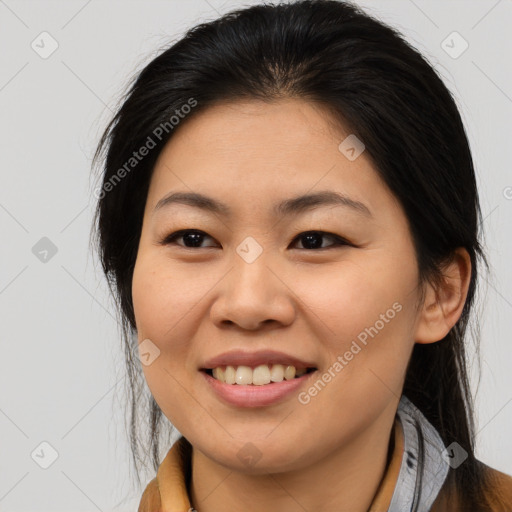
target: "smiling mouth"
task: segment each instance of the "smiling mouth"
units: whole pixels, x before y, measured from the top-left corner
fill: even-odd
[[[317,370],[313,367],[307,368],[297,368],[293,365],[271,364],[266,364],[253,367],[243,365],[233,366],[230,365],[213,368],[205,368],[201,370],[215,379],[225,384],[242,385],[249,386],[247,385],[261,386],[299,378]]]

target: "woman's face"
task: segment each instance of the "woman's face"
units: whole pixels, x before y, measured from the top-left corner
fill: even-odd
[[[300,100],[284,100],[270,104],[254,101],[217,105],[183,122],[160,155],[150,185],[133,279],[133,301],[139,340],[143,343],[143,370],[153,397],[169,420],[201,453],[224,466],[244,471],[284,471],[307,466],[349,443],[394,417],[418,324],[418,270],[412,241],[404,212],[374,169],[367,153],[349,134],[336,127],[322,108]],[[281,380],[288,365],[310,370],[303,377],[266,384],[270,377]],[[220,376],[240,382],[254,378],[258,384],[223,383],[205,372],[214,367],[221,367]],[[161,201],[175,193],[205,195],[209,200]],[[179,230],[195,230],[167,241],[159,243]],[[317,200],[296,198],[321,194]],[[216,211],[209,206],[223,203]],[[334,200],[335,194],[348,200]]]

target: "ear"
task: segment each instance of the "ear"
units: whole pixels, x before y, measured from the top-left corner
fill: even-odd
[[[452,261],[443,268],[442,282],[436,290],[428,283],[424,302],[419,313],[414,341],[421,344],[433,343],[444,338],[459,319],[465,303],[471,276],[471,262],[469,254],[465,248],[458,248],[455,252]]]

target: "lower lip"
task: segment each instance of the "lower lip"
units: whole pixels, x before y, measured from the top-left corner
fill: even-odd
[[[206,380],[211,389],[223,400],[229,404],[239,407],[261,407],[271,405],[279,402],[286,398],[298,390],[316,371],[316,370],[300,377],[289,380],[262,385],[249,385],[227,384],[220,381],[214,378],[204,371],[200,372]]]

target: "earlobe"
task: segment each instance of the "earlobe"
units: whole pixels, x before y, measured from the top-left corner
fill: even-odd
[[[450,263],[444,267],[441,282],[436,290],[432,285],[428,284],[423,305],[420,311],[414,341],[421,344],[434,343],[443,339],[457,322],[462,312],[466,299],[471,276],[471,262],[470,257],[466,249],[461,247],[456,250]]]

